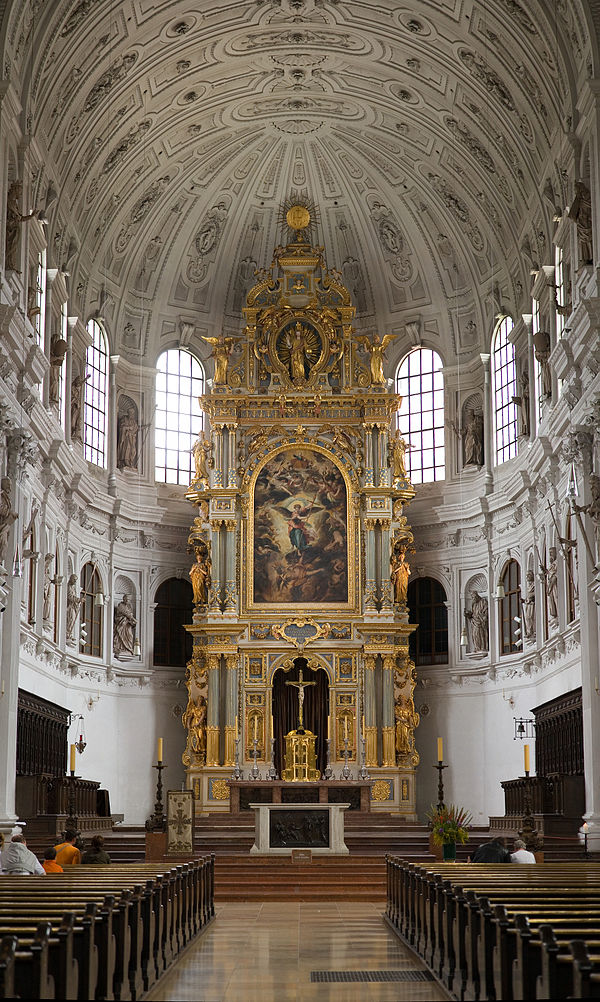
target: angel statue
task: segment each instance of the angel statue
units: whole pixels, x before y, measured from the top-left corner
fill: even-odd
[[[201,334],[202,340],[211,345],[212,349],[211,357],[214,357],[214,385],[227,385],[227,375],[228,361],[235,342],[239,338],[221,336],[220,338],[203,336]]]
[[[197,438],[191,450],[194,460],[195,474],[191,485],[204,489],[208,489],[209,485],[209,472],[208,468],[210,464],[212,449],[211,443],[203,436]]]
[[[365,335],[359,335],[355,338],[370,353],[370,367],[371,381],[372,385],[380,386],[384,386],[386,382],[383,369],[383,356],[385,351],[388,346],[398,335],[394,334],[388,334],[381,338],[380,334],[374,333],[372,341]]]
[[[411,449],[412,447],[398,432],[395,437],[390,440],[389,461],[392,471],[393,480],[405,480],[409,477],[406,467],[406,451]]]

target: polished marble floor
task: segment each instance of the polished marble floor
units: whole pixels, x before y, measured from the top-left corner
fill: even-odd
[[[311,980],[311,972],[354,972],[423,971],[425,966],[388,928],[381,917],[383,903],[303,903],[278,901],[259,903],[223,903],[217,906],[217,919],[198,941],[190,946],[183,956],[146,997],[153,1002],[306,1002],[388,1002],[442,1000],[449,998],[435,982],[338,982],[316,983]]]

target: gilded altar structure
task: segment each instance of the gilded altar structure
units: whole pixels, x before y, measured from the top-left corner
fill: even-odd
[[[413,735],[419,720],[413,701],[416,674],[407,649],[410,631],[406,601],[413,538],[405,511],[414,494],[404,463],[405,444],[394,428],[399,401],[384,377],[382,360],[389,338],[358,336],[353,327],[354,305],[338,273],[327,268],[321,247],[310,244],[310,211],[298,204],[287,211],[290,243],[276,248],[271,268],[259,273],[246,301],[242,334],[213,340],[214,378],[201,402],[208,424],[195,446],[195,476],[186,495],[197,511],[189,535],[194,593],[193,654],[187,670],[188,703],[183,719],[188,738],[183,759],[199,812],[228,811],[228,780],[237,768],[246,778],[253,767],[263,779],[285,771],[285,736],[295,725],[289,708],[298,691],[284,682],[297,676],[314,679],[306,695],[307,728],[316,735],[317,768],[338,778],[345,763],[356,779],[361,765],[373,781],[371,807],[415,818],[415,772],[419,759]]]

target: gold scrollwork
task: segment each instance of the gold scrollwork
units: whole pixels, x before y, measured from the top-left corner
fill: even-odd
[[[300,650],[309,644],[319,639],[328,637],[331,629],[330,623],[319,624],[311,617],[305,618],[297,618],[287,620],[280,624],[273,625],[271,629],[272,635],[279,639],[283,639],[290,643],[295,647]],[[289,632],[291,627],[295,627],[299,630],[306,626],[313,627],[315,632],[310,636],[294,636],[294,634]]]
[[[391,782],[386,780],[376,780],[373,785],[371,791],[371,799],[374,801],[381,802],[390,800],[391,796]]]
[[[211,799],[222,801],[229,799],[229,784],[227,780],[223,779],[212,779],[210,783]]]

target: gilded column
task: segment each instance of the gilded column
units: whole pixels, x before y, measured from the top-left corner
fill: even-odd
[[[224,484],[223,458],[223,425],[213,424],[213,433],[215,437],[216,445],[215,452],[216,454],[215,459],[214,482],[215,487],[223,488]]]
[[[377,735],[375,689],[375,676],[376,654],[367,654],[364,658],[364,714],[365,718],[366,766],[378,766],[377,757]]]
[[[365,542],[365,556],[366,574],[364,604],[364,612],[377,612],[376,601],[376,572],[375,549],[375,522],[371,520],[364,520]]]
[[[238,674],[239,658],[238,654],[230,654],[225,657],[226,668],[225,721],[225,750],[224,765],[234,767],[235,763],[235,745],[236,717],[238,713]]]
[[[390,472],[388,464],[388,459],[387,446],[388,442],[387,427],[387,423],[385,426],[377,425],[378,457],[378,482],[379,486],[389,486],[389,478]]]
[[[366,446],[365,453],[365,462],[364,483],[366,487],[374,487],[373,442],[373,424],[365,424],[365,442]]]
[[[394,684],[393,673],[395,665],[395,657],[386,653],[383,657],[383,670],[382,675],[383,679],[382,692],[382,758],[384,767],[396,766],[395,748],[395,727],[394,704]]]
[[[380,612],[393,612],[393,599],[390,572],[390,535],[391,523],[389,519],[380,519],[381,533],[381,580],[380,584],[381,606]]]
[[[219,709],[220,687],[220,655],[211,654],[207,658],[206,664],[208,671],[207,728],[206,755],[206,766],[219,766]]]
[[[211,559],[212,563],[211,576],[211,582],[208,600],[208,606],[211,614],[220,614],[221,578],[221,563],[220,540],[221,520],[210,520],[211,542]]]
[[[225,583],[224,614],[233,615],[237,615],[238,593],[236,579],[236,535],[237,523],[235,519],[225,519],[224,524],[226,532],[225,559]]]
[[[237,472],[236,468],[237,462],[237,425],[230,425],[228,428],[228,462],[227,485],[230,488],[237,488]]]

